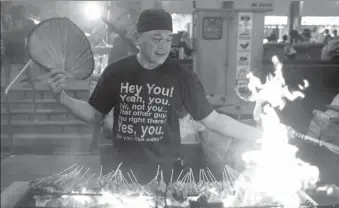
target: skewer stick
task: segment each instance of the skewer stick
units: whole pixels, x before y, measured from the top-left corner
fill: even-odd
[[[178,182],[183,172],[183,171],[182,169],[176,181]]]
[[[135,181],[139,184],[138,181],[135,176],[132,170],[130,170],[131,173]]]
[[[171,172],[170,184],[172,184],[173,180],[174,169],[172,169]]]
[[[78,167],[74,170],[68,174],[65,175],[65,178],[73,178],[75,174],[79,171],[80,166]]]
[[[160,169],[160,165],[158,165],[156,177],[156,180],[158,178]]]
[[[67,168],[59,173],[55,174],[57,175],[60,175],[71,169],[78,164],[76,163],[71,166]]]
[[[204,178],[205,176],[206,182],[210,183],[208,182],[210,182],[209,179],[206,174],[204,168],[202,171],[203,173]]]
[[[7,95],[10,89],[19,78],[28,68],[32,62],[32,60],[29,60],[26,64],[17,75],[6,88],[4,92],[5,94],[6,95]]]
[[[199,171],[199,182],[201,182],[201,168]]]
[[[227,170],[228,169],[224,168],[224,172],[226,179],[227,182],[229,182],[229,180]]]
[[[128,184],[128,182],[122,172],[120,170],[120,175],[123,181],[127,184]]]
[[[217,181],[213,174],[207,166],[207,171],[213,179],[216,183]]]
[[[132,184],[135,183],[129,173],[127,171],[127,174]]]
[[[82,177],[79,178],[79,180],[82,180],[88,172],[90,169],[89,167],[85,172]]]
[[[228,171],[230,175],[231,175],[233,180],[237,180],[238,176],[235,174],[238,174],[233,171],[235,170],[229,169]]]
[[[89,180],[97,174],[95,173],[89,177],[84,183],[84,184],[88,183]]]
[[[299,190],[298,193],[300,195],[313,204],[313,205],[318,206],[318,203],[315,201],[303,191],[301,190]]]
[[[103,176],[109,178],[111,175],[111,173],[112,175],[115,170],[113,169],[111,172]]]
[[[193,170],[191,168],[191,174],[193,181],[194,185],[195,184],[194,173],[193,175]]]
[[[232,174],[238,178],[240,176],[238,172],[232,168],[228,166],[227,167],[228,171],[232,173]]]
[[[204,171],[205,170],[201,169],[201,174],[203,182],[206,183],[207,181],[204,175]]]
[[[184,184],[189,176],[189,173],[186,173],[182,180],[181,180]]]
[[[82,166],[74,175],[72,178],[77,178],[81,172],[83,168]]]
[[[103,167],[102,164],[100,170],[100,174],[99,178],[101,179],[102,177]]]

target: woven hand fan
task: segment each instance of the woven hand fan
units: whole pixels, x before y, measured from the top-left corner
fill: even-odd
[[[63,71],[69,79],[83,80],[89,77],[92,73],[94,69],[94,58],[90,43],[85,34],[80,28],[67,18],[53,18],[42,21],[34,28],[28,36],[27,42],[28,52],[29,56],[35,63],[43,68],[48,72],[54,69],[59,69]]]

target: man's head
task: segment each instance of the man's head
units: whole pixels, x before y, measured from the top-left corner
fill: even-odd
[[[329,34],[329,30],[327,29],[324,30],[325,35],[328,35]]]
[[[140,53],[145,61],[151,64],[160,65],[164,63],[168,57],[171,49],[172,41],[172,19],[171,15],[167,12],[161,9],[149,9],[143,11],[139,17],[137,25],[137,31],[136,38]]]
[[[337,30],[333,30],[333,35],[336,36],[337,36]]]

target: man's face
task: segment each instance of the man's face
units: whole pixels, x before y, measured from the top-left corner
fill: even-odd
[[[163,64],[166,60],[171,50],[172,40],[172,33],[171,31],[163,30],[156,30],[152,31],[146,32],[138,35],[137,41],[139,48],[140,52],[150,63],[157,64]]]

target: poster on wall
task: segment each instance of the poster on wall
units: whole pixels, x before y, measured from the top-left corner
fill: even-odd
[[[250,71],[251,55],[252,33],[252,25],[253,21],[252,20],[253,16],[252,13],[246,12],[239,12],[238,17],[238,24],[237,45],[237,62],[236,73],[237,87],[246,87],[248,83],[248,79],[247,81],[246,76]]]

